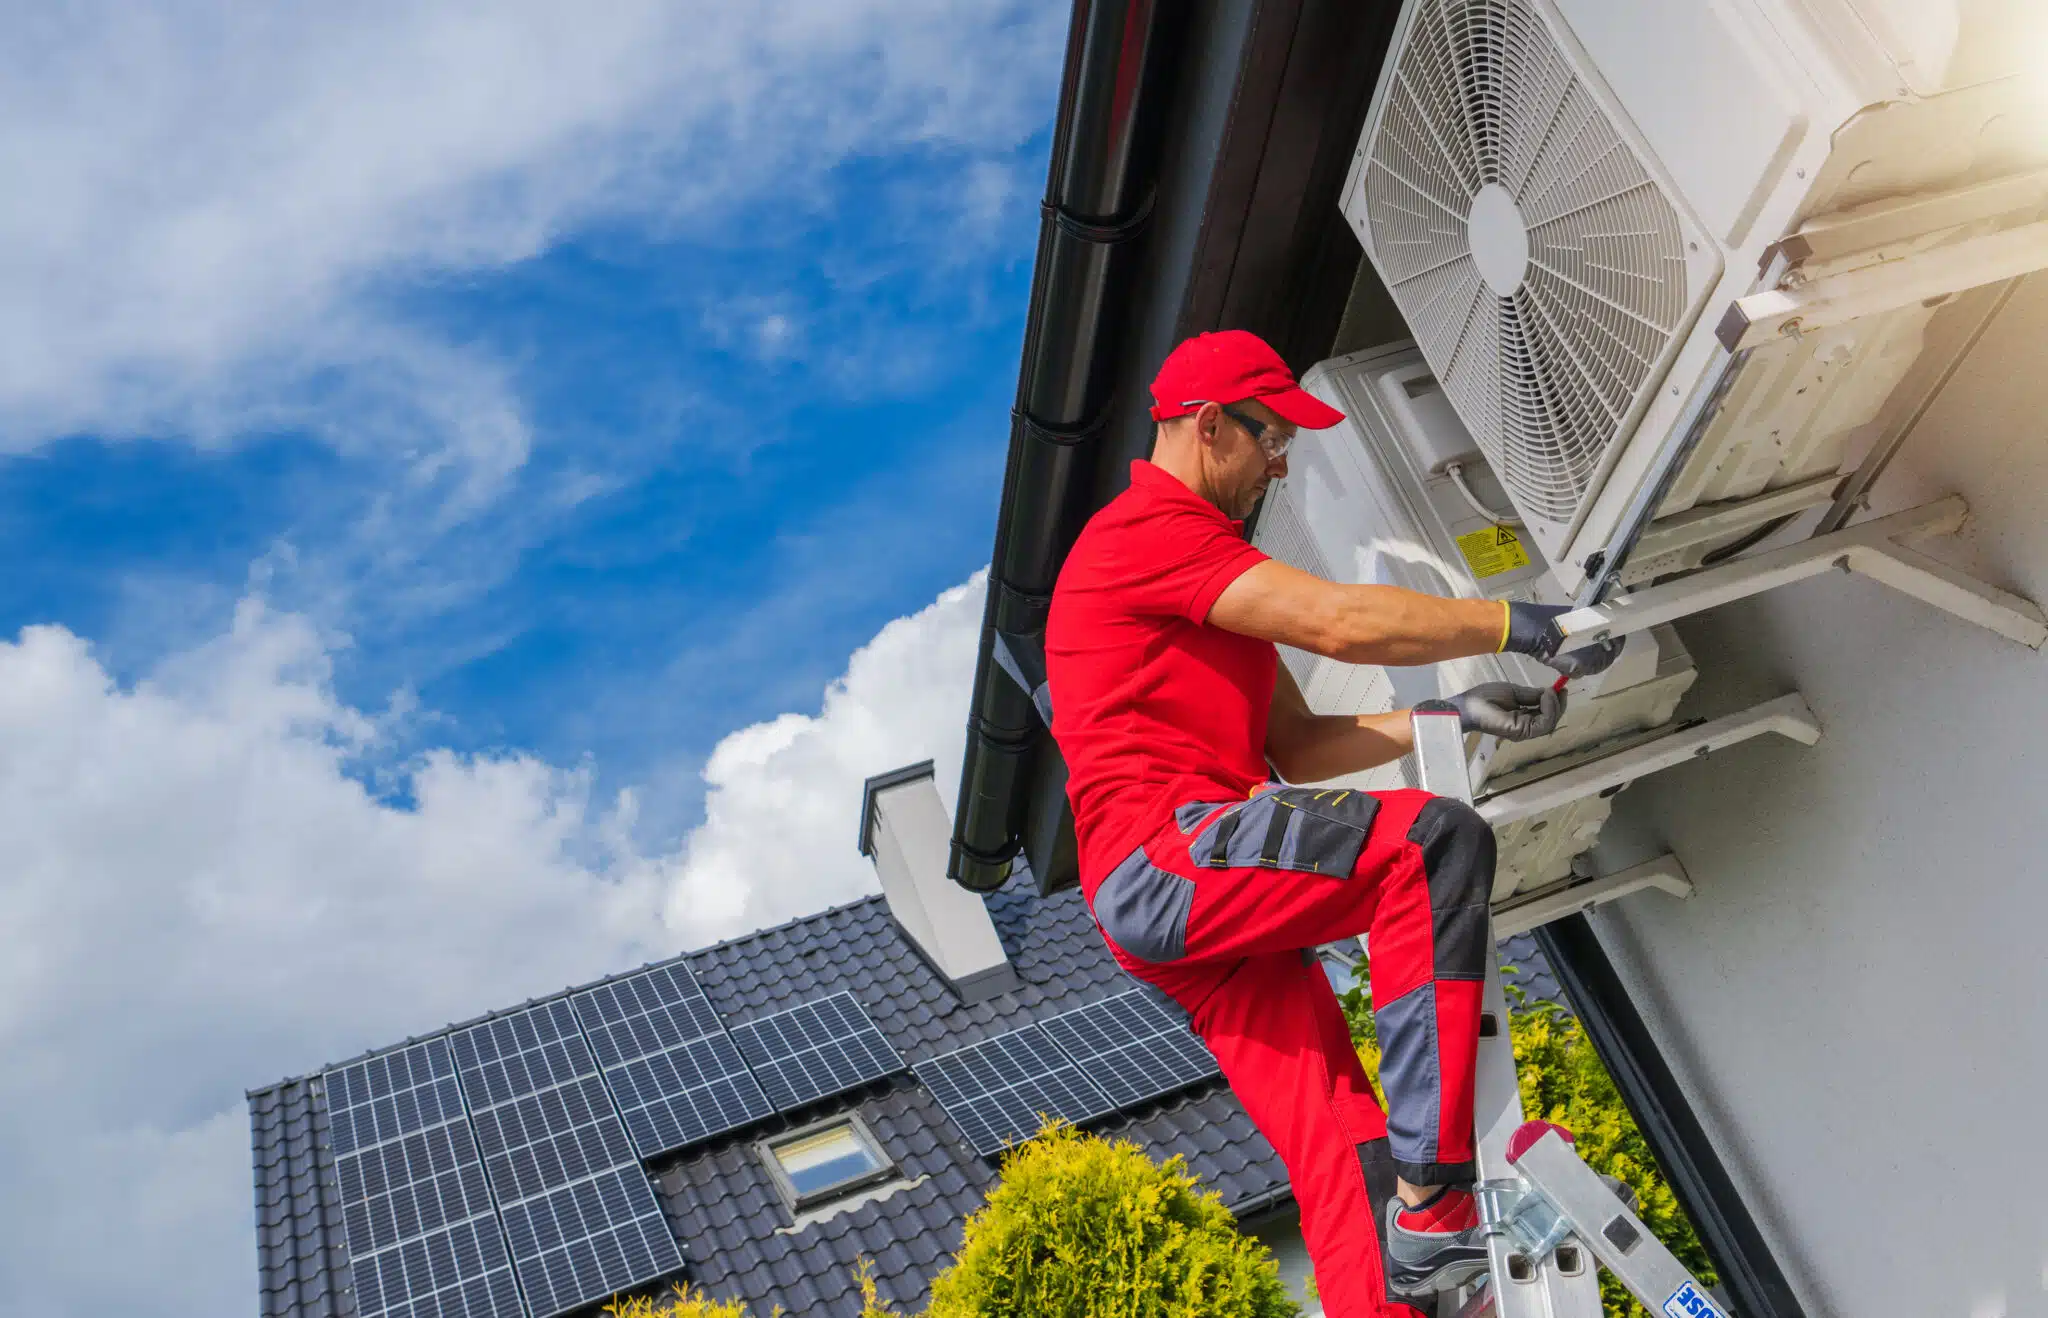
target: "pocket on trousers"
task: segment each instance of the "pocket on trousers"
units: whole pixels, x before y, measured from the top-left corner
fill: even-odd
[[[1122,949],[1141,960],[1158,963],[1179,960],[1185,953],[1188,922],[1195,889],[1194,881],[1151,863],[1140,846],[1103,880],[1096,893],[1092,911],[1104,932]]]
[[[1355,790],[1284,787],[1262,792],[1211,822],[1192,842],[1189,855],[1195,865],[1211,868],[1267,868],[1311,872],[1343,878],[1350,876],[1363,849],[1380,804],[1376,797]]]

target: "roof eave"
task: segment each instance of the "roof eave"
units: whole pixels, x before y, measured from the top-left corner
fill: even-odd
[[[1150,450],[1144,383],[1172,342],[1200,330],[1230,326],[1261,332],[1298,370],[1327,354],[1361,254],[1335,204],[1399,3],[1358,5],[1354,0],[1220,0],[1174,7],[1170,23],[1145,0],[1126,5],[1077,3],[1021,364],[1019,391],[994,547],[949,870],[954,880],[981,892],[1000,884],[1021,848],[1043,890],[1067,886],[1077,877],[1063,766],[1026,692],[997,661],[997,645],[1039,647],[1058,566],[1086,519],[1124,485],[1127,462]]]

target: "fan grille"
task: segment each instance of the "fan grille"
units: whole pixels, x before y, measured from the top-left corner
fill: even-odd
[[[1386,91],[1364,174],[1365,218],[1382,275],[1451,401],[1523,513],[1560,523],[1574,517],[1605,454],[1637,406],[1689,305],[1684,232],[1678,212],[1578,75],[1531,0],[1413,0],[1415,10]],[[1467,220],[1478,192],[1491,183],[1510,193],[1527,229],[1528,261],[1520,286],[1500,296],[1482,279],[1468,243]]]

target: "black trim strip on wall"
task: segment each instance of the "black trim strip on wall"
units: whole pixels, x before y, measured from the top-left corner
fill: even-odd
[[[1739,1318],[1804,1318],[1805,1313],[1703,1127],[1585,915],[1577,913],[1533,930],[1540,948],[1714,1264],[1730,1307]]]

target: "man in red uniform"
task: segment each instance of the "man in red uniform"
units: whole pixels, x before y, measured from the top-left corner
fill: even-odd
[[[1411,748],[1409,715],[1315,716],[1276,655],[1277,642],[1350,663],[1413,665],[1508,649],[1535,655],[1570,673],[1605,667],[1612,650],[1557,656],[1556,607],[1433,597],[1390,587],[1331,583],[1270,558],[1244,541],[1242,520],[1285,466],[1295,428],[1325,429],[1343,415],[1303,391],[1275,352],[1252,334],[1228,330],[1185,341],[1166,359],[1152,387],[1158,428],[1151,460],[1132,463],[1130,487],[1093,517],[1064,561],[1045,637],[1053,733],[1067,763],[1084,896],[1122,967],[1185,1009],[1248,1112],[1287,1164],[1325,1313],[1355,1318],[1473,1279],[1486,1265],[1473,1199],[1473,1079],[1495,844],[1489,827],[1466,804],[1416,791],[1374,793],[1302,787],[1397,759]],[[1358,934],[1367,936],[1385,1114],[1360,1066],[1334,993],[1310,949]],[[1518,740],[1552,731],[1563,708],[1560,693],[1493,682],[1450,700],[1467,727]]]

